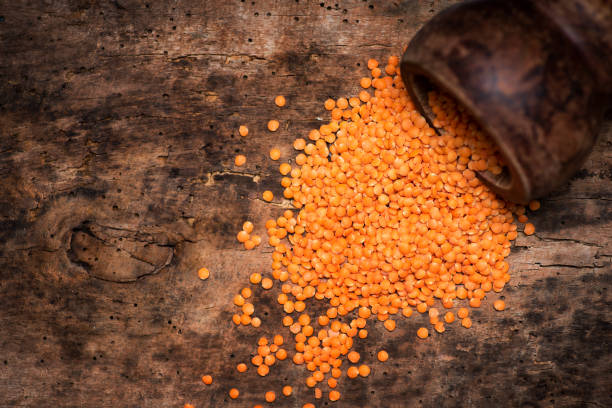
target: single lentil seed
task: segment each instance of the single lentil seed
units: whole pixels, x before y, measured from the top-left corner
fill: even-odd
[[[199,279],[204,280],[208,279],[210,274],[209,270],[207,268],[203,267],[198,270],[198,275]]]
[[[270,120],[267,125],[268,130],[274,132],[278,130],[279,126],[279,122],[276,120]]]
[[[285,106],[286,102],[285,96],[279,95],[275,97],[275,104],[280,107],[281,107]]]
[[[505,303],[503,300],[499,299],[497,300],[495,300],[493,304],[495,310],[499,311],[503,311],[505,308]]]
[[[248,127],[243,125],[242,124],[239,128],[239,132],[240,136],[245,137],[248,135],[249,131]]]
[[[243,166],[246,162],[246,157],[243,155],[237,155],[235,158],[234,162],[236,166]]]

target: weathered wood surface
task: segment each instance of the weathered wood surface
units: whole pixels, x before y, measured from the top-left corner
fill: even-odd
[[[190,400],[198,407],[249,406],[263,402],[263,392],[290,382],[297,386],[293,397],[280,399],[276,405],[296,407],[313,398],[303,383],[304,369],[286,362],[261,381],[252,370],[239,379],[232,367],[249,356],[258,335],[279,331],[275,292],[265,293],[256,306],[265,323],[259,331],[232,327],[230,297],[246,283],[249,272],[269,269],[269,249],[246,252],[233,239],[244,219],[254,220],[258,231],[263,232],[263,220],[282,211],[279,205],[264,204],[258,197],[265,188],[281,194],[276,164],[265,158],[270,147],[278,146],[287,157],[292,139],[320,123],[325,98],[355,94],[367,58],[396,54],[426,20],[450,1],[342,1],[327,3],[300,1],[114,1],[59,0],[0,2],[0,407],[177,407]],[[391,335],[375,324],[368,339],[355,346],[374,367],[370,378],[341,382],[342,401],[331,405],[346,407],[535,407],[612,406],[610,300],[612,241],[612,127],[608,121],[588,162],[567,186],[543,201],[542,210],[532,217],[538,231],[534,237],[519,237],[509,259],[513,276],[510,287],[501,294],[508,304],[507,312],[493,313],[489,299],[475,314],[471,331],[454,326],[426,341],[416,341],[414,332],[424,318],[401,319]],[[387,364],[375,363],[374,352],[383,345],[393,357]],[[265,123],[272,116],[282,121],[280,132],[265,132]],[[231,162],[238,151],[249,158],[246,166],[238,171]],[[271,103],[275,94],[286,94],[289,106],[280,110]],[[199,281],[195,272],[202,265],[213,271],[209,281]],[[227,403],[227,389],[239,384],[241,398]],[[237,136],[237,125],[248,124],[252,132],[247,139]],[[198,377],[212,372],[216,383],[205,388]]]

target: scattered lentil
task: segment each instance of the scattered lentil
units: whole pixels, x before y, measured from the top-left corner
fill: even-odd
[[[270,120],[267,125],[268,130],[275,132],[279,127],[279,122],[276,120]]]
[[[499,311],[503,311],[505,308],[505,303],[503,300],[499,299],[497,300],[495,300],[493,304],[495,310]]]
[[[269,155],[272,160],[277,160],[281,157],[281,153],[279,149],[278,148],[274,148],[270,150]]]
[[[243,166],[246,162],[246,157],[243,155],[237,155],[235,158],[234,162],[236,166]]]
[[[239,132],[240,136],[245,137],[248,135],[249,131],[248,127],[243,125],[242,124],[239,128]]]
[[[274,197],[272,192],[268,190],[267,190],[263,192],[262,196],[263,200],[268,201],[268,202],[272,201]]]
[[[281,107],[285,106],[286,102],[285,96],[279,95],[275,97],[275,104],[280,107]]]
[[[210,274],[209,270],[207,268],[203,267],[198,270],[198,275],[199,279],[204,280],[208,279]]]

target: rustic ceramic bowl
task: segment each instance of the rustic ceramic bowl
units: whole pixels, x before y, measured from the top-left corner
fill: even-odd
[[[609,100],[612,80],[612,2],[608,0],[541,1],[538,6],[528,1],[509,1],[481,0],[463,3],[449,8],[436,16],[415,35],[402,57],[401,72],[405,84],[417,108],[432,124],[434,116],[428,105],[428,92],[436,88],[449,94],[465,107],[498,146],[507,165],[500,176],[483,171],[478,176],[498,194],[507,199],[521,203],[543,196],[568,180],[584,161],[594,144],[606,104]]]

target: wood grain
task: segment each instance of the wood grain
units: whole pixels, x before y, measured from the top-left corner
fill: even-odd
[[[250,218],[260,233],[267,217],[279,214],[288,203],[268,204],[259,199],[266,188],[281,196],[277,164],[265,156],[274,145],[288,158],[292,153],[291,142],[327,117],[321,103],[328,97],[355,95],[368,57],[384,58],[400,49],[434,13],[448,6],[452,1],[342,2],[271,1],[175,1],[171,2],[56,0],[3,3],[0,9],[0,395],[1,407],[178,407],[189,401],[198,407],[249,406],[263,402],[263,392],[291,382],[295,387],[294,397],[278,399],[277,406],[300,407],[313,396],[304,384],[305,370],[286,361],[262,381],[252,370],[239,377],[232,367],[248,359],[259,335],[280,332],[276,290],[258,291],[256,308],[264,323],[259,331],[232,326],[230,297],[247,283],[250,272],[268,270],[271,256],[266,245],[247,253],[233,239],[242,222]],[[502,294],[509,308],[501,314],[491,311],[492,295],[474,315],[471,331],[454,326],[441,335],[417,342],[414,331],[425,320],[418,316],[398,321],[398,330],[390,334],[377,324],[371,324],[369,337],[355,347],[373,367],[368,379],[341,381],[339,407],[567,407],[612,405],[610,284],[612,279],[612,125],[608,119],[592,155],[571,182],[543,201],[542,209],[531,217],[537,228],[535,236],[519,238],[509,258],[513,279]],[[384,365],[375,361],[375,352],[384,346],[392,358]],[[271,117],[281,121],[280,131],[269,134],[264,126]],[[211,279],[200,282],[195,271],[203,265],[211,269]],[[232,158],[239,152],[248,158],[246,167],[234,168]],[[285,94],[288,106],[280,110],[272,102],[275,95]],[[238,385],[241,399],[228,403],[227,390]],[[236,130],[241,123],[250,126],[250,137],[241,139]],[[198,377],[212,372],[216,382],[205,388]]]

